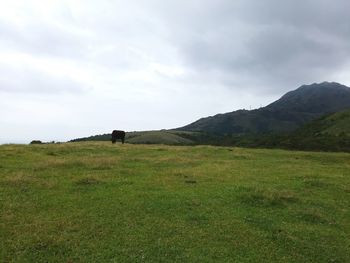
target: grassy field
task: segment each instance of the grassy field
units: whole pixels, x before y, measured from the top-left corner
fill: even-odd
[[[350,262],[350,154],[340,153],[319,153],[215,147],[205,146],[188,147],[149,145],[117,145],[97,143],[74,143],[43,145],[0,145],[0,262],[299,262]]]

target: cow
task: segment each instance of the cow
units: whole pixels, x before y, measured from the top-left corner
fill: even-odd
[[[116,143],[117,139],[121,139],[122,143],[123,144],[124,144],[125,138],[125,131],[117,130],[113,130],[112,134],[112,138],[111,139],[113,144]]]

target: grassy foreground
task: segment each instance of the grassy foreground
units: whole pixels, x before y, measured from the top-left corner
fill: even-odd
[[[128,145],[114,145],[102,143],[71,143],[56,145],[0,145],[0,262],[322,262],[350,262],[350,154],[340,153],[318,153],[214,147],[206,146],[191,147]]]

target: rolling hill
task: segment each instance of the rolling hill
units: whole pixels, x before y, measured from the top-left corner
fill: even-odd
[[[126,132],[126,142],[133,144],[156,144],[177,145],[190,145],[194,144],[201,135],[200,133],[194,132],[173,131],[163,130],[158,131],[144,131]],[[71,140],[71,142],[90,141],[111,141],[111,134],[103,134],[101,135],[97,135]]]
[[[324,116],[306,125],[294,133],[301,134],[305,136],[331,135],[332,136],[350,136],[350,109],[339,112],[333,114]]]
[[[167,131],[163,130],[165,131],[153,131],[137,132],[133,132],[127,133],[126,139],[128,143],[139,144],[156,144],[177,145],[189,145],[194,144],[194,141],[190,139],[180,136],[184,133],[178,132],[173,132]]]
[[[171,130],[127,132],[125,142],[135,144],[195,145],[201,145],[205,144],[249,147],[282,148],[308,150],[350,151],[348,144],[350,125],[350,111],[341,111],[350,108],[350,88],[337,83],[324,82],[320,84],[304,85],[297,89],[286,94],[276,101],[263,108],[256,110],[240,110],[229,113],[216,115],[211,117],[203,118],[191,124],[178,129]],[[71,140],[72,142],[81,141],[109,141],[111,137],[110,133]]]
[[[199,119],[198,121],[177,129],[177,130],[188,131],[206,132],[221,135],[243,134],[280,133],[292,132],[303,125],[325,114],[332,113],[350,108],[350,88],[341,84],[332,82],[324,82],[319,84],[304,85],[293,91],[289,92],[276,101],[265,107],[255,110],[240,110]]]
[[[324,116],[307,124],[284,138],[280,139],[279,145],[282,147],[291,149],[312,150],[342,151],[350,151],[350,109],[348,110]]]

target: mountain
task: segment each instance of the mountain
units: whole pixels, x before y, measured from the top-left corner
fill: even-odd
[[[126,137],[126,143],[182,145],[191,145],[204,144],[230,146],[297,149],[304,150],[335,150],[350,151],[349,128],[350,124],[350,88],[337,83],[324,82],[320,84],[304,85],[293,91],[287,93],[278,100],[263,108],[256,110],[240,110],[224,114],[219,114],[211,117],[203,118],[193,123],[178,129],[170,130],[135,132],[127,132]],[[74,141],[110,141],[111,134],[104,134],[71,140]],[[345,109],[349,109],[349,111],[339,112]]]
[[[305,150],[339,151],[350,151],[350,110],[347,110],[324,116],[305,125],[289,135],[278,139],[278,146],[282,148]]]
[[[186,126],[176,129],[182,131],[190,131],[203,132],[221,135],[241,135],[271,133],[287,133],[295,130],[305,124],[325,114],[333,113],[339,111],[350,108],[350,88],[335,82],[324,82],[319,84],[304,85],[293,91],[287,93],[278,100],[265,107],[255,110],[240,110],[204,118],[198,120]]]
[[[294,135],[298,134],[307,137],[316,137],[322,135],[341,137],[342,136],[350,136],[350,109],[343,111],[324,116],[318,119],[307,124],[293,133]]]

